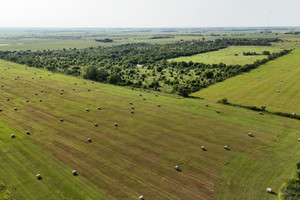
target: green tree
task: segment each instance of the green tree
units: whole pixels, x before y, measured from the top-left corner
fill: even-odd
[[[107,77],[107,81],[112,84],[117,84],[121,82],[121,76],[119,74],[115,73],[111,74],[111,75]]]
[[[104,82],[107,81],[107,76],[108,78],[109,74],[107,70],[108,69],[102,68],[98,68],[97,71],[97,80],[100,81]]]
[[[188,87],[186,86],[180,86],[178,89],[178,93],[179,95],[184,97],[188,97],[190,92]]]

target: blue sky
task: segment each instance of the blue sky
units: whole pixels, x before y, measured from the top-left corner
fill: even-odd
[[[300,26],[300,0],[1,0],[0,23],[0,27],[242,27],[265,26]]]

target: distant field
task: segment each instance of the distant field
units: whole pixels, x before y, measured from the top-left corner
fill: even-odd
[[[115,41],[111,43],[96,42],[93,38],[73,39],[41,39],[39,38],[10,40],[0,39],[0,51],[9,50],[13,51],[24,50],[31,50],[35,51],[36,50],[59,49],[80,48],[84,48],[100,46],[105,46],[118,45],[132,43],[171,43],[176,42],[182,40],[187,40],[200,39],[203,37],[191,36],[180,36],[172,38],[162,39],[149,39],[150,36],[142,36],[136,37],[110,37]]]
[[[194,55],[193,56],[181,57],[167,60],[169,61],[182,62],[180,61],[190,62],[188,61],[210,64],[216,64],[223,63],[229,65],[233,65],[238,64],[242,65],[246,64],[250,64],[254,62],[256,60],[265,58],[268,56],[263,55],[247,56],[243,56],[243,52],[255,52],[260,54],[264,51],[276,52],[280,50],[279,48],[273,47],[267,47],[247,46],[232,46],[225,49],[222,49],[217,51],[200,54]],[[238,56],[234,55],[238,53]]]
[[[93,46],[100,46],[101,44],[92,40],[76,39],[46,39],[28,39],[10,40],[6,40],[0,39],[0,50],[27,50],[29,49],[34,51],[35,50],[60,49],[67,48],[65,49],[72,48],[85,48]]]
[[[266,193],[266,188],[271,186],[277,194],[286,179],[294,175],[295,163],[299,161],[300,154],[299,137],[299,121],[271,115],[260,115],[256,112],[222,105],[195,98],[177,98],[179,96],[159,94],[157,98],[153,93],[133,90],[106,84],[95,83],[69,76],[59,74],[51,75],[48,71],[32,68],[25,70],[25,66],[3,61],[0,61],[0,82],[5,87],[0,87],[0,106],[3,110],[0,114],[0,143],[1,147],[0,170],[0,179],[3,183],[4,193],[18,199],[137,199],[139,195],[144,195],[145,199],[187,199],[217,199],[222,200],[227,199],[238,200],[242,199],[275,200],[278,196]],[[75,168],[80,176],[73,176],[70,171]],[[39,181],[34,176],[39,172],[44,179]],[[174,165],[179,165],[182,172],[174,171]],[[231,150],[227,151],[222,148],[227,144]],[[255,137],[248,137],[247,132],[252,132]],[[130,101],[135,108],[132,115]],[[15,139],[9,138],[12,133],[16,135]],[[200,150],[203,144],[208,151]],[[30,130],[31,135],[26,135],[25,130]],[[92,143],[87,142],[88,137],[92,137]],[[64,118],[64,122],[59,121],[60,116]],[[209,107],[205,107],[204,103],[209,103]],[[93,123],[98,123],[99,127],[95,127]],[[116,121],[119,127],[113,126]],[[222,111],[218,115],[216,109]],[[100,105],[103,110],[97,110]],[[59,94],[64,89],[63,95]],[[86,108],[91,109],[87,113]],[[14,111],[15,106],[18,110]]]
[[[294,112],[300,114],[300,80],[300,50],[297,49],[285,56],[270,62],[248,73],[231,78],[202,90],[191,95],[201,97],[212,100],[215,102],[225,97],[232,103],[255,106],[267,106],[268,110],[285,112],[290,113]],[[275,91],[279,89],[279,93]]]

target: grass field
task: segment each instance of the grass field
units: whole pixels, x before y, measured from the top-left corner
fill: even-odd
[[[12,50],[10,51],[17,50],[27,50],[29,49],[33,51],[35,50],[60,49],[67,48],[65,49],[72,48],[83,48],[99,46],[102,45],[92,40],[76,39],[26,39],[10,40],[6,40],[0,39],[0,50],[4,51],[5,50]]]
[[[281,49],[274,47],[268,47],[246,46],[230,46],[230,47],[216,51],[205,53],[195,55],[191,56],[181,57],[167,60],[169,61],[182,62],[180,61],[190,62],[188,61],[210,64],[216,64],[223,63],[227,65],[233,65],[238,64],[242,65],[247,64],[251,64],[255,62],[253,61],[260,60],[268,57],[264,55],[243,56],[243,52],[255,52],[260,54],[264,51],[277,52]],[[238,53],[238,56],[234,55]]]
[[[229,100],[229,102],[243,105],[258,106],[267,106],[267,110],[284,112],[289,113],[300,113],[300,101],[299,103],[300,93],[299,89],[300,87],[299,79],[300,73],[300,50],[297,49],[285,56],[270,62],[248,73],[231,78],[195,93],[191,95],[205,98],[215,102],[225,97]],[[275,91],[279,90],[279,92]]]
[[[17,199],[136,199],[142,194],[147,199],[277,199],[276,195],[266,194],[265,189],[270,186],[277,193],[286,179],[294,175],[295,165],[300,155],[300,148],[298,140],[300,122],[291,119],[269,115],[258,115],[257,112],[210,103],[208,108],[203,105],[209,101],[195,98],[182,99],[176,96],[159,94],[157,98],[153,93],[132,90],[120,87],[97,83],[59,74],[52,75],[47,71],[31,68],[3,61],[0,61],[0,84],[4,85],[0,90],[0,106],[3,110],[0,114],[0,133],[1,142],[0,181],[2,181],[5,195]],[[39,172],[43,178],[40,182],[34,177]],[[182,172],[174,171],[174,165],[179,165]],[[74,176],[70,173],[75,168],[80,176]],[[129,102],[133,102],[134,114],[130,113],[131,107]],[[223,150],[224,145],[229,145],[230,151]],[[248,137],[247,132],[252,132],[255,137]],[[200,150],[203,144],[208,151]],[[30,130],[31,135],[26,135],[25,130]],[[13,139],[9,137],[13,133],[17,136]],[[100,127],[95,127],[93,123],[98,123]],[[64,123],[58,120],[64,117]],[[92,138],[91,144],[86,140]],[[63,95],[59,95],[63,87]],[[218,115],[216,109],[222,111]],[[100,105],[103,110],[97,110]],[[118,127],[113,126],[116,121]],[[91,109],[88,113],[85,108]]]

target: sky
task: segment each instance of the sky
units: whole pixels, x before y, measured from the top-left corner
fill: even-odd
[[[232,27],[287,26],[300,26],[300,0],[0,0],[0,27],[108,27],[131,28],[139,27],[143,28],[162,27]]]

